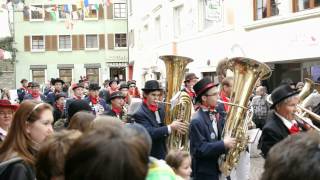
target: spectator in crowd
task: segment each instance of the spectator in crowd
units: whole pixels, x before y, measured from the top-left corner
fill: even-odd
[[[8,131],[13,119],[13,115],[16,110],[17,110],[18,106],[18,105],[11,104],[11,102],[7,100],[0,100],[0,143],[3,142],[8,133]]]
[[[28,92],[27,88],[28,84],[28,80],[24,78],[23,80],[22,78],[21,82],[20,80],[21,86],[17,91],[17,95],[18,95],[19,102],[22,102],[24,98],[24,97]]]
[[[72,129],[81,131],[82,132],[86,132],[92,128],[92,123],[95,118],[95,117],[91,112],[87,111],[80,111],[76,113],[75,113],[70,120],[70,122],[68,128],[68,129],[72,130]]]
[[[267,89],[263,86],[259,86],[256,90],[256,94],[253,98],[250,105],[253,109],[253,121],[256,125],[256,127],[262,130],[263,127],[266,121],[269,110],[269,106],[267,100]]]
[[[56,133],[47,140],[41,147],[38,154],[36,162],[36,174],[37,180],[64,180],[64,171],[65,157],[67,153],[73,144],[82,134],[80,131],[74,130],[66,131],[68,130],[64,130]]]
[[[4,162],[7,161],[11,162],[1,175],[0,179],[13,180],[21,179],[28,180],[34,180],[35,178],[34,167],[35,169],[35,158],[37,154],[38,150],[45,139],[53,133],[52,125],[53,119],[52,111],[52,107],[48,104],[35,101],[27,100],[21,104],[19,109],[15,113],[9,132],[5,140],[0,148],[0,162]]]
[[[8,100],[10,101],[11,100],[10,93],[9,89],[5,88],[3,88],[1,92],[1,99]]]
[[[313,180],[320,179],[320,146],[319,148],[320,140],[320,136],[318,132],[309,132],[307,133],[300,133],[295,135],[289,136],[271,148],[264,165],[264,171],[261,180]]]
[[[191,158],[189,153],[185,151],[177,150],[171,150],[166,157],[166,159],[165,159],[167,163],[174,171],[178,177],[178,179],[189,180],[192,171],[191,166]]]

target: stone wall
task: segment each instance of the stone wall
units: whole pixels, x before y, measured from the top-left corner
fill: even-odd
[[[0,61],[0,88],[3,89],[1,88],[15,89],[15,80],[14,67],[14,63],[12,63],[12,61],[7,60],[4,60]]]

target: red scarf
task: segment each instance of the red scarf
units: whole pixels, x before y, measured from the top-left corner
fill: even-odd
[[[118,91],[118,88],[114,88],[114,89],[110,87],[108,87],[107,90],[111,95],[112,93]]]
[[[98,103],[99,101],[99,97],[95,97],[89,96],[90,102],[94,105]]]
[[[214,112],[215,110],[215,106],[212,106],[210,107],[206,105],[201,104],[200,106],[201,108],[210,112]]]
[[[224,91],[222,90],[220,93],[220,97],[222,101],[227,102],[231,101],[230,100],[226,95]],[[224,103],[224,108],[227,113],[229,110],[229,105],[225,104]]]
[[[188,94],[192,99],[196,96],[195,92],[193,92],[193,91],[186,87],[185,89]]]
[[[295,134],[299,132],[300,131],[299,127],[297,123],[294,123],[289,130],[290,134]]]
[[[154,112],[158,111],[158,105],[156,104],[157,105],[152,104],[148,104],[147,101],[147,100],[145,97],[143,100],[143,103],[147,106],[150,111]]]
[[[35,99],[39,97],[40,96],[40,92],[36,91],[32,91],[32,93],[31,94],[33,99]]]
[[[121,113],[122,109],[121,108],[113,107],[112,106],[112,111],[116,113],[116,114],[118,117]]]

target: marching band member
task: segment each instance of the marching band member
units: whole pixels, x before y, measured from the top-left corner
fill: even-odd
[[[273,90],[271,94],[272,106],[269,108],[273,109],[272,114],[269,114],[268,118],[262,132],[260,144],[263,155],[266,157],[271,147],[273,146],[288,136],[288,135],[297,133],[302,130],[302,126],[299,122],[295,120],[295,114],[297,111],[297,107],[299,100],[298,92],[293,89],[287,84],[280,86]]]
[[[220,115],[216,112],[215,107],[217,105],[218,95],[218,84],[215,84],[209,79],[206,78],[201,80],[193,86],[196,94],[196,102],[200,102],[200,107],[197,111],[192,118],[189,129],[190,133],[190,150],[192,158],[192,176],[194,180],[218,180],[220,173],[218,165],[218,160],[219,156],[227,151],[227,149],[234,147],[235,143],[236,143],[235,138],[226,137],[224,140],[221,140],[222,125],[221,122]]]
[[[106,111],[104,114],[107,115],[116,117],[124,121],[125,122],[126,120],[124,116],[125,116],[125,113],[123,108],[124,104],[124,98],[125,98],[122,92],[120,91],[116,91],[118,92],[113,92],[110,96],[109,100],[111,105],[111,109]]]
[[[50,92],[47,96],[47,103],[51,104],[53,107],[55,100],[55,98],[56,94],[61,93],[63,93],[63,84],[66,83],[62,80],[58,78],[54,79],[53,80],[52,78],[51,83],[54,87],[54,92]]]
[[[127,83],[121,83],[119,89],[119,91],[121,91],[125,99],[124,100],[125,107],[128,108],[128,107],[131,103],[131,96],[129,94],[129,87]]]
[[[149,133],[152,139],[152,143],[151,156],[160,159],[164,159],[166,155],[167,151],[166,144],[166,140],[169,134],[173,131],[177,131],[184,134],[187,130],[187,124],[179,121],[174,121],[169,125],[164,125],[165,113],[165,108],[163,104],[158,104],[159,98],[161,94],[162,89],[158,81],[154,80],[150,80],[145,83],[145,87],[142,89],[143,93],[143,102],[137,110],[133,115],[135,121],[145,127]]]
[[[31,93],[30,94],[26,94],[24,98],[24,100],[33,100],[45,102],[46,101],[46,97],[42,94],[40,92],[40,85],[36,82],[31,82],[30,85],[31,89]]]
[[[97,115],[101,115],[106,111],[110,109],[110,107],[106,104],[105,100],[101,98],[97,95],[99,95],[100,86],[96,83],[91,83],[89,86],[89,95],[85,99],[91,107],[94,114]]]
[[[138,87],[136,85],[136,81],[132,80],[133,81],[128,81],[129,91],[129,95],[134,98],[141,98],[141,97]]]
[[[182,91],[187,92],[190,97],[194,105],[195,103],[195,97],[196,95],[193,89],[193,86],[197,83],[199,78],[194,74],[196,73],[189,73],[185,75],[184,85],[186,86],[180,91]]]

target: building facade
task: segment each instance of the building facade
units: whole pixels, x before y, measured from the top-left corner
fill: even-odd
[[[59,0],[44,1],[40,0],[25,0],[25,7],[23,11],[15,11],[14,24],[16,45],[18,50],[16,58],[16,86],[19,87],[19,81],[23,78],[43,84],[52,78],[59,77],[69,83],[76,82],[84,76],[92,82],[97,82],[101,84],[105,79],[110,79],[117,78],[121,80],[127,80],[128,76],[127,24],[127,6],[125,0],[114,0],[113,3],[105,4],[106,1],[96,0],[89,1]]]
[[[195,60],[188,67],[188,72],[194,72],[200,76],[207,76],[215,79],[216,66],[219,60],[228,57],[243,56],[256,59],[269,65],[274,73],[267,83],[271,89],[279,84],[282,79],[290,78],[295,82],[301,81],[305,78],[311,78],[316,81],[319,77],[320,61],[320,23],[320,0],[257,0],[243,1],[221,0],[200,0],[194,1],[172,0],[157,0],[150,2],[143,2],[143,6],[139,1],[131,0],[129,4],[129,48],[130,56],[129,61],[133,66],[133,78],[139,80],[141,85],[148,78],[158,78],[165,82],[165,70],[164,65],[158,57],[167,54],[173,54],[190,57]]]

